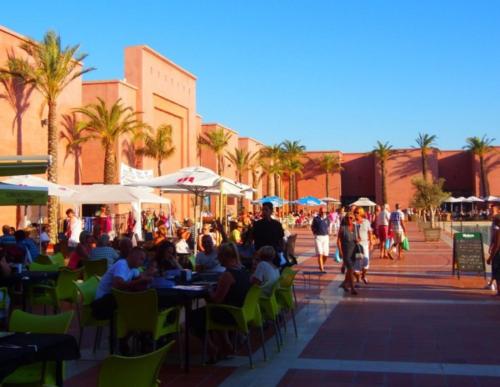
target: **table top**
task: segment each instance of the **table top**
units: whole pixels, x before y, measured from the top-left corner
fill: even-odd
[[[0,286],[10,286],[20,282],[35,283],[40,282],[46,280],[55,280],[59,275],[59,271],[24,271],[20,273],[14,273],[6,277],[0,277]]]
[[[80,353],[76,339],[72,336],[67,334],[52,334],[30,333],[15,333],[12,335],[0,338],[0,380],[14,371],[17,367],[39,361],[53,361],[74,360],[80,358]]]

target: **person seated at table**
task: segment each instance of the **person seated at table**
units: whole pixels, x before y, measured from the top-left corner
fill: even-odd
[[[82,266],[84,261],[88,259],[91,252],[94,239],[93,238],[92,234],[86,231],[81,231],[79,238],[79,242],[75,250],[71,252],[68,263],[67,267],[73,270],[75,270]]]
[[[31,263],[37,258],[40,253],[39,247],[33,239],[29,238],[24,230],[18,230],[13,234],[16,240],[16,244],[19,248],[24,249],[25,253],[26,253],[25,258],[25,263]]]
[[[273,247],[269,246],[263,246],[256,252],[256,260],[258,263],[254,272],[251,277],[251,283],[261,286],[263,295],[269,297],[271,294],[272,288],[280,276],[280,271],[273,263],[273,259],[275,261],[276,253]]]
[[[8,316],[9,307],[10,301],[8,293],[0,292],[0,304],[4,304],[4,308],[0,308],[0,328],[6,328],[6,320]],[[0,278],[9,276],[11,273],[11,267],[7,262],[4,250],[0,250]]]
[[[177,234],[178,236],[178,240],[175,245],[176,247],[176,252],[178,260],[180,264],[183,268],[193,270],[193,267],[189,259],[190,254],[191,256],[191,251],[188,244],[188,240],[190,236],[189,231],[185,228],[179,229]]]
[[[203,251],[199,251],[196,256],[196,272],[221,272],[225,271],[225,268],[221,266],[217,256],[218,255],[217,251],[214,246],[213,240],[211,235],[204,235],[202,238]]]
[[[133,246],[133,243],[131,239],[127,237],[122,237],[118,242],[118,246],[119,256],[117,260],[127,258],[131,251],[135,246]]]
[[[172,242],[166,241],[156,247],[156,252],[155,259],[159,273],[162,276],[171,272],[177,272],[182,269],[182,267],[177,260],[175,246]]]
[[[4,246],[9,245],[14,245],[16,244],[16,240],[12,232],[11,231],[11,227],[7,225],[2,226],[2,231],[3,235],[0,238],[0,245]]]
[[[215,246],[217,245],[216,241],[216,237],[214,233],[212,231],[212,226],[208,223],[203,225],[201,234],[197,236],[197,243],[198,251],[204,251],[203,245],[202,242],[202,238],[206,235],[212,236],[213,244]]]
[[[108,234],[101,234],[97,242],[96,247],[91,250],[88,260],[92,261],[106,259],[108,262],[108,267],[112,265],[118,258],[119,256],[116,250],[110,246],[110,238]]]
[[[163,224],[161,224],[158,228],[157,232],[154,238],[153,243],[154,246],[160,245],[162,243],[167,240],[168,232],[167,227]]]
[[[230,241],[238,245],[242,243],[242,239],[241,236],[243,229],[243,223],[241,222],[232,222],[232,230],[230,233]]]
[[[253,242],[253,235],[251,229],[248,229],[242,233],[241,238],[242,243],[237,246],[241,261],[244,266],[249,270],[251,270],[253,263],[255,252],[255,248]]]
[[[145,290],[151,281],[152,278],[149,272],[141,273],[138,268],[142,266],[146,255],[144,250],[138,247],[134,247],[125,259],[120,259],[113,264],[106,272],[100,281],[96,293],[94,302],[91,304],[92,312],[95,318],[101,320],[105,320],[110,319],[116,307],[115,301],[112,294],[112,288],[127,291],[138,291]]]
[[[220,263],[224,266],[226,270],[219,278],[215,291],[211,291],[206,302],[231,305],[237,307],[241,307],[251,286],[250,279],[250,273],[241,265],[238,252],[237,247],[234,243],[225,243],[220,246],[218,256]],[[214,362],[219,358],[223,358],[234,351],[226,331],[221,335],[212,335],[208,337],[208,342],[209,362]],[[193,333],[199,337],[204,337],[205,333],[205,308],[199,308],[193,312]],[[234,324],[235,322],[231,314],[222,310],[217,310],[212,314],[212,318],[220,324]]]

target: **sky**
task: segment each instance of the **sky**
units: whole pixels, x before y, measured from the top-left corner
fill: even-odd
[[[0,24],[21,34],[40,39],[48,29],[56,30],[61,36],[64,45],[80,44],[82,51],[89,54],[84,65],[98,68],[84,77],[88,80],[123,78],[123,54],[125,46],[146,44],[197,76],[197,110],[205,122],[218,122],[235,130],[243,137],[252,137],[266,144],[276,144],[286,139],[298,140],[310,150],[340,150],[346,152],[369,152],[378,141],[388,142],[396,148],[408,148],[414,145],[419,132],[438,135],[437,145],[442,149],[461,149],[469,136],[485,136],[500,140],[500,1],[423,0],[413,1],[256,0],[248,1],[226,0],[86,1],[54,0],[46,2],[26,0],[21,3],[10,1],[1,4]]]

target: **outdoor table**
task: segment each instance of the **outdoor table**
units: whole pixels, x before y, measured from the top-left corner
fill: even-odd
[[[185,372],[188,373],[190,368],[189,334],[190,328],[192,308],[192,302],[195,300],[207,297],[209,293],[210,285],[197,285],[195,282],[190,285],[179,285],[169,288],[157,288],[158,300],[160,305],[163,303],[173,302],[184,305],[185,311],[185,325],[184,362]]]
[[[12,335],[0,338],[0,382],[18,367],[36,362],[41,362],[56,361],[56,383],[59,387],[63,385],[63,366],[62,362],[66,360],[75,360],[80,358],[80,352],[75,337],[65,334],[50,334],[28,333],[15,333]]]
[[[18,284],[22,284],[23,289],[22,294],[22,306],[23,310],[26,310],[26,301],[27,293],[24,288],[28,286],[49,280],[56,280],[59,275],[59,271],[24,271],[20,273],[14,273],[8,276],[4,277],[0,277],[0,287],[11,287]]]

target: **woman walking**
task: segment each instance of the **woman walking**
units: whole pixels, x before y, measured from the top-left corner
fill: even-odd
[[[345,270],[345,279],[341,285],[341,286],[347,293],[349,290],[352,295],[357,295],[357,292],[354,288],[354,267],[356,246],[357,242],[356,231],[356,227],[354,223],[354,216],[349,212],[345,217],[343,222],[339,229],[337,243],[339,253],[343,260],[343,266]]]
[[[354,212],[358,244],[363,248],[364,259],[358,262],[359,266],[356,267],[355,275],[359,283],[359,275],[366,285],[368,282],[366,275],[367,271],[369,267],[370,251],[372,247],[372,231],[370,221],[365,218],[365,212],[362,207],[358,207]]]

